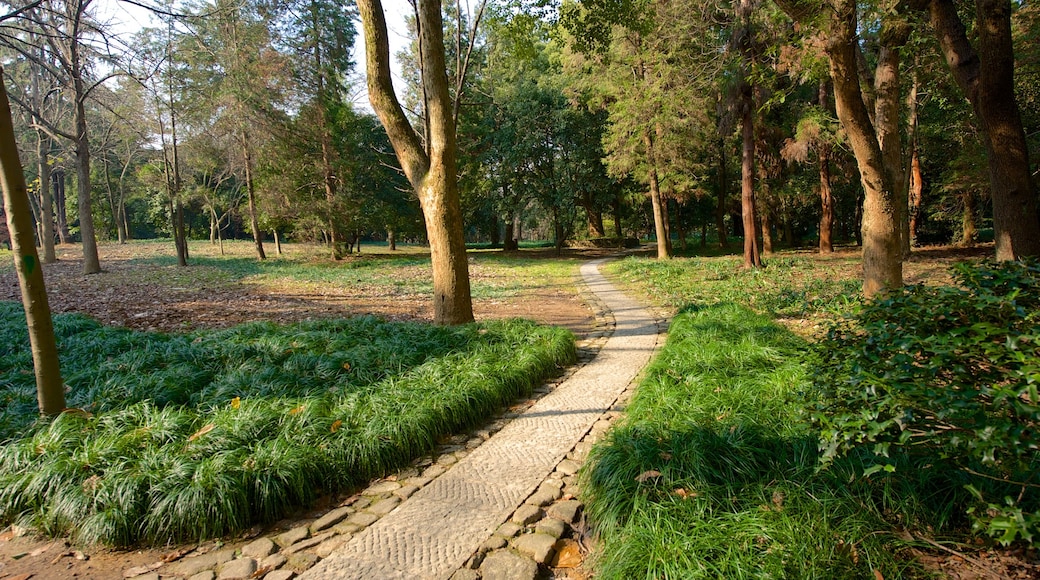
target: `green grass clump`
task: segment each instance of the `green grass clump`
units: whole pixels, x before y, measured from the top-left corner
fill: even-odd
[[[447,328],[410,323],[389,323],[371,317],[280,325],[259,322],[221,331],[168,335],[108,328],[79,315],[61,315],[54,317],[69,405],[85,412],[66,412],[52,419],[36,419],[35,393],[24,320],[19,305],[0,302],[0,441],[0,521],[20,523],[51,535],[69,534],[81,542],[120,545],[202,539],[230,534],[259,521],[271,521],[314,499],[317,493],[345,488],[390,470],[431,449],[440,437],[481,421],[575,357],[573,337],[567,332],[518,319]]]
[[[597,570],[601,578],[873,578],[872,568],[889,578],[918,576],[909,559],[893,556],[902,546],[892,531],[896,524],[914,530],[944,523],[943,490],[957,484],[898,480],[879,482],[858,478],[854,456],[819,472],[818,434],[812,432],[796,395],[809,382],[802,355],[807,343],[766,317],[731,303],[681,311],[671,326],[666,346],[648,370],[624,418],[593,451],[583,474],[588,513],[604,539]]]

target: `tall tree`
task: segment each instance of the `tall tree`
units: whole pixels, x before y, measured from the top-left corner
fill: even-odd
[[[338,195],[343,176],[337,175],[335,168],[337,161],[333,141],[333,116],[336,108],[344,106],[347,86],[346,79],[353,65],[349,57],[355,34],[351,5],[327,0],[299,0],[286,3],[282,41],[294,55],[291,66],[296,83],[306,107],[306,122],[296,125],[301,129],[311,128],[308,141],[317,141],[324,199],[325,220],[332,257],[337,260],[342,257],[345,233],[341,224],[343,205]]]
[[[431,252],[434,292],[434,321],[439,324],[459,324],[473,321],[472,303],[457,179],[456,144],[454,112],[448,89],[440,1],[417,0],[423,93],[429,128],[426,149],[404,114],[392,86],[387,28],[380,0],[358,0],[365,38],[369,96],[372,106],[384,126],[407,178],[418,196],[423,210]]]
[[[1014,71],[1015,59],[1011,27],[1012,0],[976,0],[974,33],[978,36],[976,46],[969,41],[968,32],[953,0],[931,0],[926,4],[930,19],[954,78],[971,105],[980,125],[988,160],[990,188],[992,199],[997,259],[1008,260],[1040,255],[1040,217],[1038,213],[1037,192],[1032,178],[1028,146],[1015,93]]]
[[[862,218],[864,293],[868,297],[902,286],[902,266],[899,219],[906,211],[899,209],[900,197],[897,191],[896,173],[886,162],[885,150],[891,151],[893,138],[898,139],[898,115],[892,116],[889,99],[898,99],[898,48],[906,39],[908,32],[905,20],[893,10],[886,11],[881,26],[880,41],[889,53],[879,58],[877,83],[886,83],[886,89],[876,96],[876,109],[883,114],[871,115],[863,89],[859,69],[859,24],[858,4],[853,0],[827,0],[820,4],[795,0],[777,0],[778,5],[794,19],[820,31],[825,52],[828,56],[837,113],[856,158],[865,195]]]
[[[4,83],[0,82],[0,183],[2,187],[7,224],[27,323],[36,377],[39,411],[46,415],[55,415],[65,410],[64,385],[61,376],[56,344],[41,264],[35,248],[31,212],[25,180],[18,152],[10,107]],[[0,79],[3,70],[0,66]]]

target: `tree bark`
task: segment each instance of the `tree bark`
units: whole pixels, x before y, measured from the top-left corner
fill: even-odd
[[[53,191],[53,199],[55,204],[56,214],[56,223],[58,231],[59,243],[64,244],[70,243],[71,237],[68,226],[65,190],[65,174],[63,169],[59,167],[57,170],[52,173]]]
[[[889,14],[883,17],[877,66],[875,73],[875,107],[874,128],[881,151],[884,168],[893,189],[893,218],[896,223],[899,238],[900,258],[904,257],[904,249],[907,245],[907,218],[908,208],[900,118],[900,50],[909,37],[910,27],[907,21],[898,15]]]
[[[923,201],[923,176],[922,172],[919,152],[915,146],[913,147],[911,161],[911,169],[909,189],[909,197],[911,208],[909,222],[909,236],[911,243],[915,243],[917,239]]]
[[[40,222],[38,228],[39,237],[43,251],[43,264],[57,262],[54,240],[54,234],[55,230],[51,189],[51,167],[49,156],[51,142],[48,136],[41,131],[37,130],[37,146],[40,187],[39,186]]]
[[[92,274],[101,272],[92,214],[91,199],[90,164],[90,150],[85,108],[86,91],[83,79],[83,68],[80,51],[78,27],[80,23],[78,17],[68,24],[70,31],[70,64],[74,99],[75,149],[77,164],[77,197],[80,232],[84,262],[83,267],[83,274]]]
[[[418,0],[417,9],[421,50],[421,65],[426,117],[429,128],[427,135],[428,154],[406,118],[393,90],[389,65],[390,59],[386,24],[380,0],[359,0],[357,4],[361,16],[366,45],[369,96],[373,109],[381,120],[404,172],[418,196],[423,211],[431,252],[434,292],[434,322],[440,324],[460,324],[474,321],[457,179],[455,130],[446,73],[440,1]]]
[[[857,59],[858,45],[857,4],[854,0],[831,0],[826,20],[821,25],[826,33],[825,50],[829,57],[830,76],[834,84],[836,110],[856,159],[865,195],[862,212],[863,267],[864,273],[863,292],[867,298],[902,286],[902,265],[899,230],[897,218],[900,214],[894,206],[897,196],[894,185],[886,169],[877,132],[865,103],[860,81]],[[797,0],[778,0],[779,6],[795,20],[812,21],[816,14],[808,5]]]
[[[724,249],[728,247],[727,233],[725,219],[728,197],[728,186],[729,180],[726,161],[725,141],[721,136],[718,141],[719,158],[717,192],[717,202],[715,215],[718,240],[719,247]]]
[[[77,97],[75,120],[76,132],[75,149],[77,164],[77,199],[80,233],[84,263],[83,268],[83,274],[95,274],[101,271],[92,214],[92,208],[90,174],[90,152],[87,131],[85,108],[82,97]],[[82,80],[76,78],[75,83],[82,89]]]
[[[650,195],[657,241],[657,257],[662,260],[670,257],[668,249],[668,237],[662,205],[661,195],[656,167],[656,159],[654,151],[654,141],[649,131],[645,131],[643,139],[647,157]]]
[[[35,246],[28,193],[17,148],[11,112],[5,86],[0,82],[0,176],[7,222],[28,330],[35,372],[39,411],[45,415],[56,415],[65,409],[64,389],[50,311],[42,269]],[[4,73],[0,66],[0,79]]]
[[[757,212],[760,218],[762,245],[762,251],[763,255],[772,255],[774,251],[773,245],[772,226],[770,216],[771,213],[768,207],[763,207]]]
[[[971,189],[966,189],[961,195],[963,208],[962,215],[962,226],[961,239],[957,245],[964,247],[973,247],[977,239],[977,231],[976,222],[977,206],[975,194]]]
[[[263,235],[260,229],[256,201],[254,182],[252,172],[252,155],[245,137],[243,135],[241,140],[245,155],[245,176],[247,195],[247,200],[251,231],[258,259],[263,260],[267,259],[263,244]]]
[[[1028,147],[1015,95],[1014,78],[1014,57],[1010,24],[1011,0],[976,0],[976,32],[978,36],[978,52],[973,48],[952,0],[930,0],[929,14],[947,62],[956,82],[972,105],[976,117],[980,122],[988,159],[990,188],[992,200],[997,260],[1010,260],[1040,255],[1040,219],[1038,215],[1037,194],[1031,175]]]
[[[856,158],[865,195],[862,214],[863,266],[864,273],[863,292],[868,298],[902,286],[902,265],[897,217],[895,186],[886,170],[878,135],[863,100],[856,63],[857,39],[857,6],[855,0],[834,0],[830,17],[826,50],[830,58],[830,71],[834,86],[836,109]]]
[[[833,195],[831,186],[830,167],[830,146],[821,146],[818,151],[819,174],[821,205],[821,214],[819,226],[819,250],[821,254],[828,254],[833,252]]]
[[[757,229],[756,224],[754,190],[755,152],[752,96],[751,91],[751,86],[746,83],[742,90],[742,118],[741,123],[742,145],[741,176],[741,212],[743,235],[744,241],[743,248],[744,261],[742,265],[746,268],[756,268],[761,267],[761,257],[756,234]]]

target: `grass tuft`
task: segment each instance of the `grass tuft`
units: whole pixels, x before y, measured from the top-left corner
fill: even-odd
[[[733,304],[718,304],[682,311],[671,324],[667,344],[649,368],[624,418],[592,452],[583,474],[587,510],[604,541],[597,568],[599,578],[871,578],[875,569],[887,578],[925,577],[909,557],[899,557],[906,546],[893,531],[897,526],[914,530],[945,525],[950,514],[941,507],[956,483],[931,481],[871,481],[856,477],[855,457],[826,471],[818,471],[818,435],[812,431],[796,396],[807,384],[807,371],[801,355],[807,343],[765,316]]]
[[[61,315],[54,317],[69,406],[87,411],[62,414],[52,419],[38,419],[24,319],[17,304],[0,303],[0,401],[5,402],[0,420],[0,521],[25,523],[48,535],[69,534],[80,541],[121,546],[218,537],[239,531],[257,522],[272,521],[313,500],[318,492],[346,488],[387,472],[432,449],[440,437],[477,424],[576,357],[573,338],[567,331],[516,319],[450,328],[365,318],[305,322],[291,325],[256,323],[220,331],[172,335],[108,328],[79,315]]]

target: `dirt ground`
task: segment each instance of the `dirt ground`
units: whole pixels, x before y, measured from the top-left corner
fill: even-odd
[[[107,324],[142,330],[173,332],[199,328],[222,328],[250,321],[271,320],[283,322],[373,314],[391,320],[432,321],[430,297],[423,295],[388,293],[385,288],[338,287],[330,285],[262,285],[206,281],[193,285],[191,281],[169,280],[171,267],[130,261],[143,255],[138,245],[104,244],[99,248],[103,272],[89,276],[81,275],[82,263],[78,246],[63,246],[58,249],[59,262],[44,266],[49,300],[53,312],[81,312]],[[566,327],[582,337],[591,327],[594,317],[571,286],[537,286],[521,295],[504,299],[474,299],[474,313],[477,319],[521,317]],[[0,300],[21,300],[17,280],[12,270],[0,271]],[[607,254],[592,250],[567,250],[567,256],[592,258]],[[156,251],[150,244],[144,251]]]
[[[54,312],[82,312],[104,323],[142,330],[175,331],[200,328],[219,328],[256,320],[297,321],[306,319],[371,314],[394,320],[430,320],[432,316],[428,296],[394,295],[325,286],[256,285],[236,283],[182,284],[168,279],[164,267],[130,262],[141,251],[138,246],[101,245],[102,274],[82,276],[78,245],[59,248],[59,262],[45,267],[50,303]],[[14,526],[0,531],[0,580],[118,580],[155,569],[157,563],[178,559],[188,554],[245,542],[245,537],[194,545],[123,551],[71,545],[65,540],[31,538]],[[511,298],[475,300],[474,308],[477,319],[519,316],[567,327],[580,337],[591,331],[595,318],[572,286],[550,284]],[[1035,550],[970,549],[962,551],[933,549],[915,554],[941,577],[963,580],[987,578],[1040,578],[1040,563]],[[932,248],[917,252],[904,273],[908,283],[943,277],[950,261],[989,255],[993,248]],[[270,529],[291,527],[297,521],[311,518],[335,498],[324,498],[315,506],[299,512],[297,519],[284,520],[266,528],[250,530],[249,538]],[[20,300],[17,281],[12,270],[0,270],[0,300]],[[602,250],[568,250],[566,256],[590,259],[610,254]],[[829,258],[838,262],[859,252],[848,248]]]

